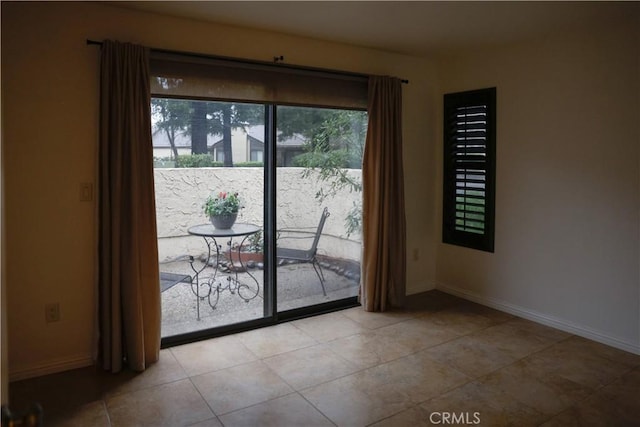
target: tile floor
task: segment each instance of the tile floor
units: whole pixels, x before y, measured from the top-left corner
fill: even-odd
[[[435,291],[412,298],[411,306],[402,312],[370,313],[355,308],[266,328],[162,350],[160,361],[143,373],[105,374],[91,367],[10,384],[11,403],[14,410],[36,400],[44,406],[46,426],[317,426],[415,426],[464,424],[529,426],[640,425],[640,357]]]

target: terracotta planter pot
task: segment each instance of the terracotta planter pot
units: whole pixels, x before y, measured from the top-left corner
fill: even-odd
[[[260,263],[263,262],[263,253],[246,252],[242,252],[238,253],[237,250],[233,250],[229,253],[230,252],[225,253],[225,258],[230,261],[227,266],[230,271],[241,272],[247,271],[248,263],[252,261],[256,263]]]
[[[249,252],[238,252],[232,249],[231,254],[231,260],[235,266],[237,264],[242,264],[246,267],[247,263],[250,261],[259,262],[263,262],[263,257],[264,259],[263,253]]]

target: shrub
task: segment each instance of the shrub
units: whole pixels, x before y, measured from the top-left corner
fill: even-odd
[[[249,161],[251,162],[239,162],[234,164],[234,167],[263,167],[263,162],[253,161]]]
[[[211,155],[207,154],[192,154],[190,155],[179,155],[176,160],[176,167],[181,168],[189,168],[212,167],[222,167],[224,163],[215,161]]]

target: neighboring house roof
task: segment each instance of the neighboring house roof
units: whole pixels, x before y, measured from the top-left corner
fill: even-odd
[[[278,139],[277,146],[286,146],[299,147],[303,146],[307,142],[301,134],[296,134],[292,136],[283,140]],[[247,133],[249,137],[253,138],[258,141],[264,143],[264,139],[265,125],[255,125],[257,126],[252,126],[247,129]]]
[[[171,145],[165,131],[157,130],[152,133],[152,144],[154,148],[167,148],[171,146]],[[185,135],[181,133],[176,135],[175,144],[177,148],[185,148],[191,147],[191,139],[189,135]],[[207,135],[207,145],[209,146],[213,145],[216,137],[215,135]],[[218,140],[221,136],[217,136]]]
[[[249,126],[245,132],[242,128],[237,128],[232,130],[233,133],[242,132],[257,142],[264,143],[264,125]],[[306,142],[302,135],[297,134],[285,139],[277,141],[277,146],[284,147],[302,147]],[[165,132],[156,129],[152,136],[153,141],[152,143],[154,148],[167,148],[171,146],[168,138]],[[191,140],[190,136],[182,134],[177,134],[175,140],[175,145],[179,148],[191,147]],[[211,147],[222,142],[222,135],[207,135],[207,146]]]

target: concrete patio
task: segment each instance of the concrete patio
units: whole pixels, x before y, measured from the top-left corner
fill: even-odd
[[[212,309],[206,297],[200,300],[200,320],[197,319],[197,299],[189,283],[178,283],[162,293],[162,337],[166,337],[256,319],[263,317],[263,270],[258,268],[248,269],[258,282],[257,297],[245,302],[238,294],[225,290],[221,292],[216,307]],[[351,265],[347,266],[335,260],[323,259],[321,263],[324,274],[327,296],[323,295],[321,285],[311,264],[289,264],[279,265],[277,269],[278,291],[278,310],[282,311],[341,299],[358,295],[359,283],[359,272],[354,270],[357,266]],[[160,264],[160,270],[164,272],[194,275],[187,259]],[[243,292],[243,296],[252,296],[255,292],[255,285],[246,271],[237,274],[240,281],[251,285],[251,291]],[[214,268],[208,267],[203,274],[207,278],[212,275]],[[201,285],[201,291],[205,296],[209,287]],[[229,273],[219,273],[218,277],[223,276],[223,282]]]

